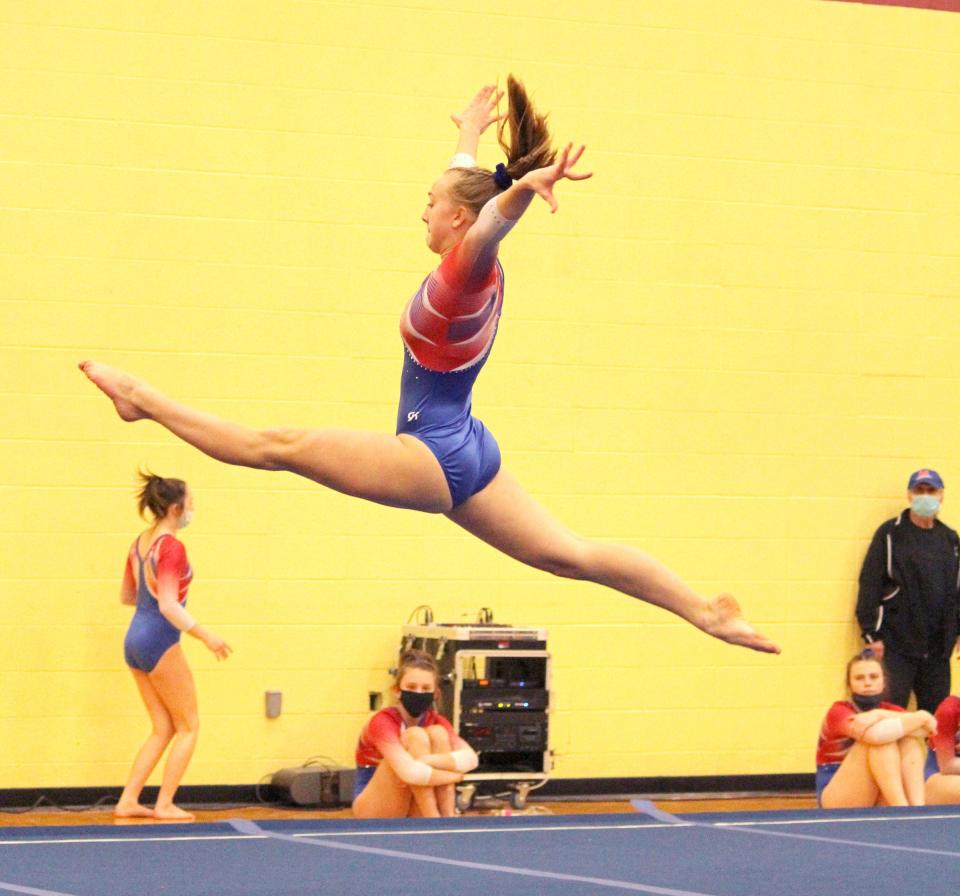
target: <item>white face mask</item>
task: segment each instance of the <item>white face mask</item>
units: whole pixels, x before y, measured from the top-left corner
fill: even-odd
[[[180,529],[186,528],[192,521],[193,517],[193,510],[185,510],[177,520],[177,528]]]

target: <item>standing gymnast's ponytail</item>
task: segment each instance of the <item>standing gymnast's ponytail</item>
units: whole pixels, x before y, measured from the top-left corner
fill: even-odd
[[[182,479],[161,477],[147,471],[139,470],[138,477],[141,483],[141,487],[137,495],[139,513],[143,517],[147,509],[156,520],[162,519],[171,506],[183,503],[186,497],[186,484]]]

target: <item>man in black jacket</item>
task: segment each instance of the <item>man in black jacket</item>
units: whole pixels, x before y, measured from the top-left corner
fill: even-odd
[[[960,631],[960,541],[956,532],[936,518],[943,498],[944,483],[934,470],[922,469],[912,474],[907,485],[910,507],[879,527],[873,538],[862,567],[856,614],[864,640],[884,662],[889,674],[889,701],[905,708],[911,692],[915,692],[918,708],[933,713],[950,691],[950,655]]]

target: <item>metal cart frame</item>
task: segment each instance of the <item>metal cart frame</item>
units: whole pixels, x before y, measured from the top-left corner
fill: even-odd
[[[531,761],[519,767],[469,772],[457,789],[457,807],[461,811],[468,809],[477,797],[497,795],[506,787],[511,805],[518,810],[525,807],[530,791],[547,780],[552,769],[552,758],[549,743],[550,726],[549,721],[552,706],[551,657],[546,648],[546,630],[541,628],[519,628],[489,624],[461,625],[428,624],[404,626],[402,648],[420,648],[436,658],[441,672],[441,693],[446,707],[451,711],[454,730],[469,743],[471,739],[464,730],[474,716],[488,723],[495,739],[504,732],[507,738],[522,737],[521,729],[527,727],[531,734],[542,725],[540,736],[531,737],[539,743],[538,749],[519,750],[485,749],[472,744],[480,756],[482,769],[484,755],[516,753]],[[478,681],[468,676],[467,665],[481,661],[485,668],[488,661],[500,665],[512,659],[542,661],[542,686],[528,687],[525,681],[491,687],[491,693],[500,692],[499,705],[483,706],[484,700],[464,700],[464,681]],[[526,713],[535,723],[529,726],[520,725]],[[531,703],[539,705],[535,711],[530,709]],[[531,700],[521,699],[529,695]]]

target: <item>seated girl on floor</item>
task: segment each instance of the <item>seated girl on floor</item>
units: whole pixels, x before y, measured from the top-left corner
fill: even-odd
[[[413,650],[401,655],[393,689],[399,705],[381,710],[371,717],[361,731],[356,753],[357,768],[352,812],[359,818],[432,817],[448,817],[456,814],[455,785],[478,764],[477,755],[467,743],[455,733],[449,721],[434,709],[439,686],[439,669],[431,655]]]
[[[937,769],[926,781],[926,802],[931,805],[960,803],[960,697],[952,694],[940,703],[935,714],[936,730],[930,739],[930,750],[935,752]]]
[[[881,661],[868,649],[853,657],[847,665],[847,685],[851,699],[835,702],[828,711],[822,724],[818,742],[816,779],[818,803],[822,808],[853,808],[880,805],[924,805],[923,767],[925,755],[922,739],[936,731],[936,720],[926,711],[910,712],[883,700],[886,689],[886,671]]]

